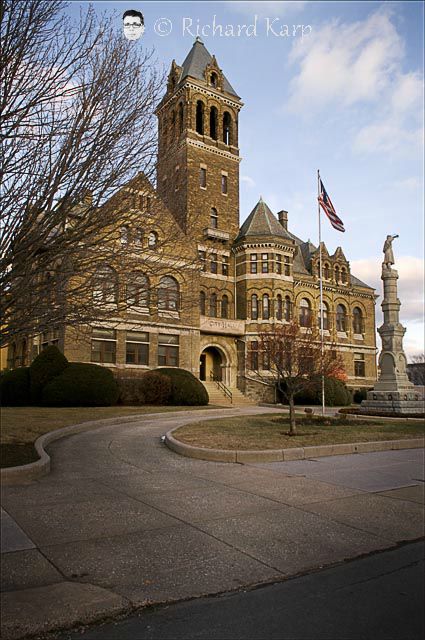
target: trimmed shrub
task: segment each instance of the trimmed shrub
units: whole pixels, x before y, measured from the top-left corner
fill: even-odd
[[[346,406],[351,404],[352,400],[351,393],[343,382],[337,379],[325,377],[325,404],[328,406]],[[314,386],[298,393],[295,397],[295,405],[321,405],[322,401],[322,393],[321,378],[317,377]],[[286,402],[286,397],[284,396],[282,401]]]
[[[111,371],[98,365],[81,363],[70,363],[67,368],[44,387],[42,394],[42,401],[44,405],[51,406],[108,406],[116,404],[119,394],[118,386]]]
[[[178,368],[167,368],[166,367],[155,370],[157,374],[169,376],[171,383],[171,393],[168,399],[168,405],[178,405],[188,406],[207,405],[209,401],[209,396],[203,384],[190,372],[186,370]]]
[[[1,402],[2,406],[26,406],[30,405],[30,384],[29,367],[22,367],[20,368],[4,372],[1,376],[0,381],[0,386]]]
[[[355,390],[353,396],[353,402],[357,404],[361,404],[362,401],[367,399],[367,389],[361,389],[359,390]]]
[[[166,405],[171,393],[171,381],[169,377],[158,373],[150,371],[136,377],[117,377],[117,381],[119,389],[119,404],[126,405]]]
[[[43,350],[34,360],[31,364],[29,369],[30,375],[30,385],[31,401],[35,404],[40,404],[42,400],[43,388],[52,381],[55,377],[60,375],[69,364],[67,359],[57,347],[53,345]]]

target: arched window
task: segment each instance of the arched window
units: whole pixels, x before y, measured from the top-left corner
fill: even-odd
[[[217,295],[214,293],[210,295],[209,314],[212,317],[217,317]]]
[[[219,228],[218,227],[218,214],[217,209],[213,207],[210,211],[210,228],[215,229]]]
[[[179,311],[179,286],[177,281],[172,276],[165,276],[160,279],[160,282],[158,288],[158,309],[160,310]]]
[[[201,291],[200,294],[200,311],[201,315],[206,315],[206,295],[204,291]]]
[[[227,295],[223,295],[221,303],[221,317],[224,318],[228,318],[229,316],[229,299]]]
[[[284,305],[284,320],[288,322],[291,320],[291,314],[292,316],[291,309],[291,301],[289,296],[285,296]]]
[[[180,102],[178,108],[178,113],[179,129],[179,133],[180,135],[183,131],[184,127],[184,118],[183,103]]]
[[[122,245],[127,244],[129,243],[130,235],[130,231],[128,225],[124,225],[120,227],[120,240]]]
[[[258,318],[258,296],[254,293],[251,297],[251,319],[253,320],[257,320]]]
[[[158,236],[155,231],[151,231],[148,235],[148,247],[151,248],[155,248],[157,245],[158,240]]]
[[[173,141],[175,137],[176,123],[176,114],[174,110],[173,110],[171,114],[171,134],[170,132],[171,137],[171,141]]]
[[[347,327],[346,318],[346,311],[345,306],[341,304],[337,306],[336,319],[336,324],[338,333],[339,332],[346,332]]]
[[[218,112],[216,107],[212,106],[210,109],[210,137],[215,140],[217,140],[217,128]]]
[[[264,294],[262,298],[262,318],[267,321],[270,317],[270,301],[269,296],[268,294]]]
[[[116,303],[118,298],[118,282],[117,275],[114,269],[106,265],[98,268],[94,277],[93,298],[94,302],[99,304],[112,303]]]
[[[335,283],[338,284],[340,280],[340,271],[338,266],[336,266],[335,269]]]
[[[303,298],[300,303],[300,311],[299,322],[301,327],[307,327],[311,326],[311,306],[309,300],[305,298]]]
[[[231,143],[231,117],[229,113],[228,112],[224,112],[223,117],[223,141],[226,145],[230,145]]]
[[[135,242],[137,245],[141,245],[143,241],[143,231],[141,228],[137,228],[135,231]]]
[[[347,273],[345,268],[343,267],[341,270],[341,282],[344,284],[348,283],[347,282]]]
[[[329,307],[327,303],[323,301],[323,330],[329,330]],[[318,328],[321,329],[321,321],[320,306],[319,304],[318,317]]]
[[[324,279],[329,280],[330,278],[330,268],[328,263],[325,263],[324,266],[323,271],[323,275]]]
[[[213,88],[217,87],[218,77],[216,73],[214,72],[212,72],[210,76],[210,80],[211,86],[215,87]]]
[[[283,318],[283,302],[282,295],[278,294],[277,296],[276,303],[276,319],[281,321]]]
[[[203,135],[204,133],[204,105],[202,101],[198,99],[196,106],[196,132],[199,134]]]
[[[353,310],[353,330],[354,334],[362,334],[364,333],[364,329],[363,316],[361,309],[359,307],[355,307]]]
[[[149,307],[149,282],[147,276],[140,272],[132,272],[129,277],[127,284],[126,298],[128,306]]]

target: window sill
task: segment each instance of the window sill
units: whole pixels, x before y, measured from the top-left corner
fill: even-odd
[[[364,335],[362,334],[353,334],[353,338],[356,340],[359,340],[364,341]]]
[[[161,317],[180,318],[180,314],[178,311],[164,310],[158,310],[158,315]]]
[[[347,337],[348,337],[346,332],[342,331],[337,331],[337,337],[339,338],[343,338],[347,339]]]

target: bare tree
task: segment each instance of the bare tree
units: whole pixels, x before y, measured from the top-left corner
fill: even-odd
[[[3,330],[2,345],[22,336],[34,335],[58,323],[81,324],[111,312],[92,295],[101,274],[107,279],[106,265],[118,269],[127,276],[137,269],[148,272],[151,283],[163,273],[179,269],[186,256],[176,256],[175,246],[182,238],[181,230],[156,200],[148,180],[153,175],[156,159],[156,132],[155,109],[164,87],[164,77],[157,72],[153,53],[124,38],[113,18],[97,17],[92,8],[82,11],[78,25],[65,15],[66,3],[57,0],[5,0],[2,15],[1,119],[2,139],[2,232],[0,255]],[[155,253],[149,235],[156,229]],[[119,294],[118,298],[123,306],[127,296]],[[124,227],[128,228],[128,236],[124,239]]]
[[[301,327],[296,321],[286,324],[275,324],[259,334],[257,375],[265,381],[273,385],[287,398],[289,406],[290,430],[290,435],[296,435],[295,403],[294,398],[297,393],[316,387],[322,375],[341,378],[344,370],[342,359],[333,346],[325,343],[322,354],[320,331],[313,327]]]
[[[425,385],[425,353],[419,353],[421,354],[416,354],[410,357],[411,362],[408,366],[408,372],[409,378],[412,383],[416,385],[423,386]]]

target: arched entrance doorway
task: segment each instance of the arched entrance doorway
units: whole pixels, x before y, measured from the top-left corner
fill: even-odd
[[[226,363],[224,355],[222,351],[215,347],[210,346],[203,350],[200,357],[200,381],[209,381],[212,379],[222,381],[223,379],[223,369]]]

